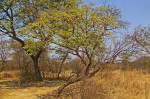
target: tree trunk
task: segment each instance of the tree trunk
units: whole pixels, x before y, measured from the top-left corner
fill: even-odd
[[[57,79],[60,79],[60,75],[62,71],[62,64],[61,64],[57,75]]]
[[[42,77],[41,74],[38,62],[38,58],[33,59],[32,57],[35,73],[35,80],[38,81],[42,81]]]
[[[53,97],[59,97],[63,90],[68,86],[77,82],[81,81],[85,76],[80,76],[76,78],[68,81],[62,86],[60,87],[55,91],[54,91],[53,95],[55,96]]]
[[[90,62],[86,67],[84,71],[83,70],[84,74],[84,75],[88,75],[90,67],[92,66],[92,62]]]

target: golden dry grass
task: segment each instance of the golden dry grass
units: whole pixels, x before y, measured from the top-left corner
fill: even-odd
[[[0,90],[0,99],[38,99],[37,96],[43,94],[51,93],[52,91],[57,89],[59,87],[31,87],[20,89],[22,88],[15,89],[11,89],[10,87],[10,90],[7,86],[7,88],[3,87],[4,88]]]
[[[60,99],[62,98],[67,99],[150,99],[150,74],[147,72],[143,70],[134,70],[130,71],[114,70],[112,71],[108,69],[107,69],[103,71],[102,71],[97,74],[92,78],[81,82],[79,83],[73,84],[73,85],[68,87],[64,90],[63,95]],[[50,86],[52,87],[46,86],[39,87],[33,86],[35,87],[19,88],[11,88],[4,85],[0,85],[0,99],[38,99],[37,96],[43,94],[51,93],[51,92],[59,87],[55,86]],[[5,80],[1,80],[1,81],[5,81],[8,79],[3,79]],[[12,74],[15,75],[15,74],[16,73]]]
[[[0,72],[0,80],[5,80],[3,79],[10,80],[17,80],[19,77],[19,71],[2,71],[4,72]]]
[[[103,88],[107,94],[112,99],[150,99],[150,76],[149,74],[142,71],[121,71],[117,70],[119,71],[108,72],[110,71],[102,72],[100,76],[97,75],[93,78],[90,80],[97,82],[95,83],[100,84],[104,87]]]
[[[66,92],[63,93],[66,94],[70,92],[70,96],[75,99],[113,99],[150,99],[150,74],[147,73],[143,71],[123,71],[119,70],[111,71],[107,70],[97,74],[92,78],[74,85],[73,85],[66,89]]]
[[[29,85],[33,85],[29,87],[22,87],[19,85],[18,84],[20,83],[17,83],[19,76],[19,71],[4,71],[0,73],[0,99],[40,99],[36,96],[41,96],[41,95],[50,93],[54,90],[55,90],[63,83],[65,83],[61,81],[57,81],[43,82],[33,82]]]

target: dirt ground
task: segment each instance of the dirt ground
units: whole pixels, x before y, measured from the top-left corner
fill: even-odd
[[[8,87],[6,82],[10,82],[7,80],[0,80],[0,99],[41,99],[37,97],[40,95],[43,95],[49,93],[50,93],[54,90],[55,90],[60,86],[52,87],[27,87],[23,88],[13,87]]]

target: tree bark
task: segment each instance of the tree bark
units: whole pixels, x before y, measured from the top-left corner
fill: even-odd
[[[63,90],[68,86],[75,83],[87,78],[93,77],[100,69],[101,68],[95,69],[92,73],[91,72],[89,76],[89,72],[91,65],[92,67],[92,62],[90,62],[86,67],[82,74],[81,75],[76,77],[76,78],[71,79],[71,78],[62,86],[58,88],[55,92],[54,94],[53,92],[54,97],[59,97]]]
[[[35,72],[35,80],[38,81],[42,81],[42,78],[39,66],[38,62],[38,58],[34,58],[36,59],[32,58]]]
[[[81,81],[85,76],[80,76],[76,78],[71,80],[67,81],[67,83],[66,83],[62,86],[60,87],[53,93],[54,97],[59,97],[63,90],[68,86],[77,82]]]

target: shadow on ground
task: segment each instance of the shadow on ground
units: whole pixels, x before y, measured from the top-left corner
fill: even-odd
[[[41,96],[49,95],[51,93],[64,83],[66,81],[60,80],[62,81],[58,80],[60,81],[57,80],[49,81],[48,80],[41,82],[35,82],[25,83],[21,83],[18,81],[4,80],[0,80],[0,99],[40,99],[43,97]]]

